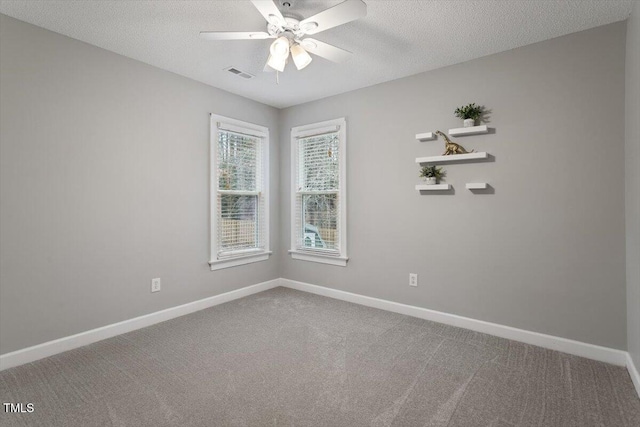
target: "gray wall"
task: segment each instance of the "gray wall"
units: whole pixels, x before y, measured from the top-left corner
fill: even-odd
[[[620,349],[626,349],[624,173],[624,121],[625,23],[617,23],[283,110],[281,116],[281,190],[283,277],[361,294]],[[285,255],[288,243],[290,162],[287,136],[291,127],[344,116],[348,125],[349,262],[346,268],[294,260]],[[416,133],[462,126],[452,113],[455,107],[471,102],[482,103],[492,110],[489,126],[496,128],[495,134],[456,138],[465,147],[494,154],[495,162],[445,166],[449,181],[455,188],[455,195],[421,195],[413,189],[419,181],[415,157],[440,154],[443,150],[443,140],[421,143],[413,140]],[[466,182],[487,181],[496,189],[494,194],[475,195],[464,188]],[[408,287],[409,272],[419,273],[419,287]]]
[[[640,2],[636,2],[631,16],[627,24],[626,59],[626,127],[625,145],[626,221],[627,239],[626,243],[627,253],[627,277],[628,349],[634,361],[635,366],[640,368]]]
[[[625,23],[614,24],[280,111],[89,45],[0,15],[0,336],[0,354],[210,296],[279,276],[616,348],[625,349],[624,93]],[[271,226],[274,257],[266,262],[213,272],[209,271],[209,121],[210,111],[271,127]],[[350,262],[346,268],[290,260],[286,254],[289,240],[289,133],[290,127],[343,116],[348,119]],[[452,109],[472,101],[491,107],[490,123],[496,134],[456,139],[465,146],[494,154],[496,162],[446,166],[455,195],[419,195],[412,187],[419,182],[414,157],[441,153],[442,141],[420,143],[412,139],[415,133],[460,126]],[[638,155],[627,171],[627,214],[638,211]],[[627,110],[627,150],[638,150],[638,128],[628,124],[639,114],[637,104]],[[630,307],[630,348],[638,358],[638,304]],[[464,189],[464,182],[487,180],[496,193],[475,195]],[[629,30],[629,56],[637,55],[637,8]],[[638,248],[639,223],[627,222],[627,243]],[[150,278],[163,278],[163,292],[149,294]],[[630,303],[639,299],[640,283],[629,281]],[[637,93],[638,67],[628,66],[627,76]],[[408,288],[408,272],[419,272],[419,288]]]
[[[277,190],[279,149],[277,124],[278,110],[16,20],[0,14],[0,110],[0,191],[2,201],[0,209],[0,354],[279,277],[279,261],[274,257],[269,261],[213,272],[209,268],[209,116],[212,112],[264,125],[271,129],[271,176]],[[279,247],[279,192],[271,192],[271,219],[272,245]],[[162,292],[150,294],[150,279],[162,277]]]

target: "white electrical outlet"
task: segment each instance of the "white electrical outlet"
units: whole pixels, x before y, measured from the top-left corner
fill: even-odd
[[[151,292],[159,292],[161,289],[161,279],[159,278],[153,278],[151,282]]]
[[[418,274],[414,273],[410,273],[409,286],[416,287],[418,286]]]

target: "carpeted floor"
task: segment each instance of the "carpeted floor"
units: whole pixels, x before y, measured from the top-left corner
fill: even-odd
[[[483,334],[283,288],[277,288],[0,373],[0,401],[34,403],[34,413],[18,414],[0,413],[0,426],[26,426],[343,426],[640,426],[640,403],[626,369]]]

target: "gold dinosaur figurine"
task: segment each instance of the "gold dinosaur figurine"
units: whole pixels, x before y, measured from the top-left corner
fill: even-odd
[[[475,150],[468,151],[460,145],[451,141],[446,134],[438,130],[435,133],[443,137],[445,141],[445,152],[442,154],[443,156],[448,155],[463,154],[467,154],[472,152]]]

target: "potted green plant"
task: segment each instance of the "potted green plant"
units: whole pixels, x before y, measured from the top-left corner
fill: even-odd
[[[427,185],[433,185],[438,183],[440,179],[445,177],[446,173],[443,169],[434,165],[429,165],[422,167],[422,168],[419,176],[423,178]]]
[[[475,126],[476,121],[480,118],[483,113],[483,107],[473,103],[469,104],[469,105],[457,108],[455,111],[455,116],[463,119],[464,127],[470,127]]]

